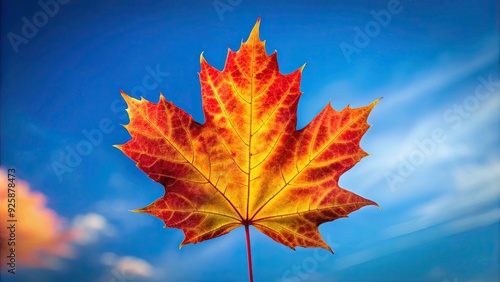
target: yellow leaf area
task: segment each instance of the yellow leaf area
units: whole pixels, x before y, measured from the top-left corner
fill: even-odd
[[[132,137],[131,141],[117,147],[137,163],[138,167],[154,180],[164,185],[165,195],[146,207],[135,211],[151,214],[163,220],[166,226],[183,230],[185,238],[181,245],[196,243],[223,235],[242,225],[251,225],[276,241],[293,249],[297,246],[306,247],[320,247],[331,251],[317,229],[320,224],[344,217],[364,206],[377,204],[339,187],[338,182],[340,176],[367,155],[359,146],[360,139],[369,127],[367,117],[377,101],[365,107],[353,109],[348,107],[337,113],[329,104],[303,129],[296,131],[298,102],[301,95],[300,86],[302,68],[286,76],[279,72],[276,52],[268,56],[265,50],[265,43],[259,39],[259,19],[247,41],[242,43],[239,52],[229,50],[224,70],[220,71],[209,65],[202,56],[200,76],[205,123],[201,124],[161,95],[159,103],[155,104],[143,99],[137,100],[122,93],[127,103],[130,122],[126,127]]]

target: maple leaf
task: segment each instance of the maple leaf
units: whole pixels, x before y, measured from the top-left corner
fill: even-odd
[[[287,75],[279,72],[276,52],[268,56],[265,50],[265,43],[259,39],[259,18],[246,42],[242,42],[238,52],[229,49],[224,70],[220,71],[209,65],[201,54],[200,79],[205,123],[201,124],[161,95],[158,104],[132,98],[121,92],[127,104],[130,123],[125,126],[133,138],[125,144],[116,146],[133,160],[142,171],[165,188],[165,195],[146,207],[134,211],[150,214],[163,220],[167,227],[182,229],[185,235],[182,245],[200,242],[223,235],[240,226],[245,226],[248,240],[248,225],[253,226],[274,240],[293,249],[297,246],[330,249],[319,233],[318,225],[344,217],[366,205],[377,204],[338,186],[339,177],[367,155],[359,146],[360,140],[369,127],[367,117],[378,100],[365,107],[345,109],[337,113],[329,104],[303,129],[297,130],[297,107],[301,94],[300,83],[303,67]]]

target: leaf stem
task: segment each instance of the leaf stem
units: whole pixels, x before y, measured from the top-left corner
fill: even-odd
[[[253,282],[253,275],[252,266],[251,247],[250,240],[249,225],[247,224],[245,224],[246,239],[247,251],[248,261],[249,277],[249,281],[252,282]]]

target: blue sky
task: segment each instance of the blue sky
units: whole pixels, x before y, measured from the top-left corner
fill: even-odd
[[[240,228],[223,237],[177,249],[184,236],[180,230],[164,229],[161,221],[148,215],[132,214],[129,210],[145,206],[163,194],[163,188],[135,167],[134,163],[111,145],[124,143],[131,138],[121,125],[128,122],[119,90],[157,102],[160,92],[199,121],[203,121],[198,73],[200,52],[214,67],[223,68],[228,47],[237,51],[241,40],[246,39],[258,16],[262,18],[260,33],[268,52],[277,51],[281,71],[288,74],[306,63],[301,84],[302,96],[298,110],[299,128],[305,126],[329,101],[337,111],[348,105],[358,108],[384,96],[368,120],[372,126],[360,144],[370,155],[340,178],[341,186],[378,203],[382,209],[366,207],[343,219],[322,225],[319,229],[336,254],[330,255],[322,250],[298,248],[295,252],[251,229],[255,281],[499,281],[500,161],[500,123],[499,22],[498,1],[344,1],[271,1],[103,1],[59,0],[56,11],[30,33],[23,18],[31,23],[43,21],[43,7],[35,1],[5,1],[1,0],[1,167],[16,167],[18,177],[30,183],[31,189],[46,194],[48,207],[65,219],[68,228],[77,228],[86,235],[74,244],[75,256],[59,259],[57,269],[22,269],[13,277],[2,271],[1,278],[13,281],[247,281],[247,271],[244,229]],[[84,134],[98,128],[103,136],[94,140],[89,153],[68,165],[68,154],[88,138]],[[383,24],[375,22],[374,14],[391,15]],[[68,170],[55,172],[55,163],[67,165]],[[342,46],[357,48],[351,53],[342,50]],[[362,41],[356,29],[366,34]]]

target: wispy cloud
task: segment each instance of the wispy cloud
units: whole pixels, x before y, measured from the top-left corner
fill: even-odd
[[[487,225],[498,223],[500,219],[500,211],[498,207],[500,200],[500,156],[495,149],[500,141],[500,134],[492,128],[499,124],[500,90],[497,86],[486,101],[480,101],[479,109],[469,113],[459,126],[447,123],[443,118],[444,112],[451,108],[454,104],[431,108],[430,112],[420,116],[418,121],[410,128],[403,125],[396,128],[382,128],[372,136],[372,140],[366,141],[364,148],[372,146],[371,156],[348,174],[344,180],[364,179],[355,183],[358,190],[378,196],[377,202],[384,208],[398,207],[399,214],[390,216],[391,220],[388,226],[379,233],[378,246],[373,246],[346,256],[334,266],[337,271],[360,264],[434,240]],[[466,78],[472,81],[477,73],[498,59],[498,47],[495,43],[495,48],[485,49],[447,64],[440,64],[421,75],[417,75],[400,90],[395,84],[384,88],[382,92],[398,93],[381,105],[384,111],[392,110],[392,116],[398,116],[398,112],[410,104],[414,107],[427,107],[420,98],[459,83]],[[425,160],[417,166],[409,177],[405,178],[401,190],[390,190],[386,182],[384,172],[397,172],[398,166],[414,152],[419,149],[417,143],[426,138],[431,138],[433,130],[439,128],[445,133],[445,140],[434,148],[431,153],[424,155]],[[471,85],[458,93],[453,93],[457,98],[456,104],[464,104],[464,97],[474,95],[475,85]],[[374,187],[381,188],[373,192]]]
[[[482,213],[476,214],[462,218],[457,219],[445,225],[445,229],[449,231],[448,234],[453,234],[467,231],[476,228],[500,222],[500,208],[498,207],[491,210]]]
[[[133,281],[136,277],[151,278],[155,276],[155,268],[149,263],[146,260],[132,256],[119,256],[113,253],[109,252],[101,255],[100,262],[105,265],[112,267],[111,272],[111,276],[120,281]]]
[[[387,178],[385,173],[397,171],[399,166],[414,152],[420,149],[418,144],[423,140],[432,138],[433,131],[437,129],[442,130],[445,141],[436,145],[430,154],[424,154],[425,160],[422,165],[415,166],[416,175],[424,171],[429,171],[444,163],[450,163],[465,158],[478,155],[484,153],[484,146],[499,139],[500,135],[495,131],[488,128],[498,122],[497,110],[500,105],[500,88],[497,88],[486,101],[480,101],[479,109],[473,112],[467,113],[467,118],[463,118],[459,126],[455,127],[444,120],[443,116],[445,112],[452,109],[457,104],[461,104],[465,101],[458,98],[455,104],[446,105],[434,110],[419,118],[419,122],[409,129],[405,127],[382,130],[368,142],[368,146],[376,149],[368,150],[372,154],[369,159],[360,163],[355,171],[350,172],[356,179],[362,174],[364,180],[361,184],[360,189],[367,189]],[[423,187],[415,193],[419,194],[429,192]],[[463,94],[474,95],[468,89],[465,93],[458,93],[461,98]],[[476,140],[479,133],[484,139]],[[383,173],[371,173],[376,170]],[[387,182],[382,185],[388,187]],[[387,194],[390,199],[393,195]]]
[[[421,103],[424,98],[435,94],[439,91],[476,73],[485,67],[498,61],[499,55],[499,48],[497,36],[495,34],[493,37],[485,38],[476,51],[466,54],[441,54],[440,57],[435,58],[435,65],[430,68],[415,68],[418,70],[408,69],[403,70],[397,69],[393,70],[393,78],[381,85],[374,81],[370,96],[372,99],[384,97],[383,102],[376,106],[379,111],[392,111],[414,105],[410,103]],[[333,81],[323,87],[318,96],[323,97],[329,97],[340,94],[352,96],[351,104],[357,104],[356,97],[366,97],[365,93],[357,93],[356,86],[350,81],[343,79]],[[304,107],[308,109],[315,109],[319,111],[325,104],[321,101],[316,100],[312,101],[304,101]],[[417,62],[411,62],[411,66],[416,66]],[[396,64],[395,68],[400,68]],[[359,105],[363,105],[366,101],[362,103]]]
[[[115,233],[114,229],[102,215],[95,213],[87,213],[89,214],[78,215],[73,219],[72,224],[73,228],[77,233],[76,242],[83,245],[94,243],[98,240],[100,236],[113,236]]]
[[[402,211],[399,217],[400,222],[389,226],[381,231],[381,247],[374,247],[348,255],[336,264],[335,269],[340,270],[441,238],[499,222],[500,212],[498,205],[500,198],[500,156],[494,154],[485,155],[485,146],[491,146],[492,140],[499,141],[499,134],[491,133],[492,124],[498,123],[497,110],[500,105],[500,98],[497,92],[481,110],[475,113],[457,130],[448,132],[446,140],[434,154],[419,168],[420,172],[416,174],[411,187],[418,188],[409,193],[386,190],[378,195],[382,200],[382,206],[403,204],[407,202],[411,208]],[[373,166],[364,166],[360,174],[370,175],[369,171],[382,171],[396,168],[401,156],[407,155],[416,147],[413,141],[427,136],[436,123],[433,117],[440,117],[435,114],[431,114],[410,132],[408,137],[400,141],[401,147],[391,147],[392,153],[387,151],[379,161],[372,161]],[[439,184],[430,176],[439,171],[445,182]],[[370,183],[379,183],[383,178],[383,174],[374,179]],[[417,201],[425,195],[426,201]],[[486,138],[488,132],[490,132],[490,138]],[[487,159],[480,163],[478,159]],[[483,136],[480,141],[477,136]],[[382,144],[376,148],[383,148]]]
[[[378,92],[380,96],[387,96],[387,92],[392,98],[386,99],[382,105],[386,109],[392,109],[396,107],[401,107],[433,93],[443,88],[458,82],[463,79],[477,72],[489,64],[498,61],[499,54],[498,45],[493,43],[498,39],[487,39],[482,47],[475,54],[471,54],[466,58],[455,58],[452,56],[443,56],[448,58],[432,69],[427,69],[420,73],[413,75],[411,82],[405,82],[404,88],[400,81],[395,85],[391,85],[386,88],[385,87]]]
[[[226,268],[236,260],[232,258],[236,253],[236,246],[241,245],[241,240],[244,236],[240,228],[222,237],[203,242],[195,245],[188,245],[179,250],[177,247],[184,235],[178,233],[179,236],[172,237],[172,240],[178,242],[176,245],[169,244],[166,248],[158,263],[165,266],[159,272],[160,277],[167,277],[173,281],[195,281],[206,280],[201,274],[213,271],[214,267],[224,266]],[[192,280],[186,280],[186,277],[191,277]],[[199,274],[198,278],[194,273]]]
[[[500,213],[491,211],[484,212],[484,208],[492,207],[492,204],[497,204],[500,199],[500,190],[498,184],[500,181],[500,159],[495,159],[489,163],[482,165],[478,165],[455,169],[455,182],[451,189],[444,194],[420,205],[413,209],[406,217],[413,219],[388,227],[384,232],[387,237],[395,237],[404,235],[426,229],[451,220],[456,220],[447,226],[447,233],[456,232],[461,232],[480,227],[484,224],[494,223],[489,220],[496,215],[496,220],[500,220]],[[470,219],[478,219],[480,218],[487,219],[474,221]]]
[[[402,223],[396,224],[385,230],[386,236],[391,237],[399,236],[425,229],[450,220],[483,212],[483,209],[499,203],[500,197],[500,190],[498,184],[500,180],[500,156],[494,153],[494,147],[500,140],[500,133],[488,133],[498,121],[497,110],[500,105],[500,95],[496,94],[484,106],[481,110],[475,113],[459,129],[452,131],[448,131],[446,143],[440,144],[439,152],[432,156],[432,161],[425,163],[425,167],[420,168],[428,175],[433,171],[440,171],[444,178],[449,180],[446,184],[436,185],[431,178],[418,179],[417,184],[421,186],[420,193],[424,192],[432,197],[431,199],[416,205],[406,214]],[[395,192],[387,195],[395,199],[401,194]],[[491,150],[484,150],[489,146],[493,146]],[[481,159],[487,159],[480,162]]]

